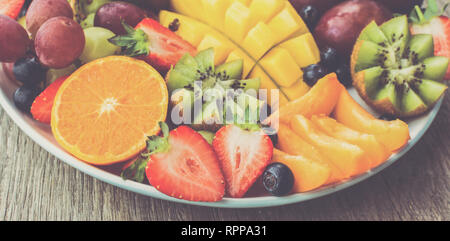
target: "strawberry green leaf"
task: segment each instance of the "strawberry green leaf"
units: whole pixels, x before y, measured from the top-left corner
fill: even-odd
[[[138,182],[143,183],[145,179],[145,169],[147,165],[148,161],[148,157],[143,157],[145,156],[140,155],[131,165],[124,170],[122,171],[121,176],[124,180],[132,180]]]
[[[148,137],[146,144],[147,146],[145,151],[141,153],[135,161],[128,167],[122,171],[121,176],[124,180],[131,180],[142,183],[145,179],[145,169],[147,165],[150,156],[154,154],[168,151],[170,146],[168,141],[169,135],[169,129],[167,124],[161,121],[159,124],[163,137],[155,135]]]
[[[143,30],[139,29],[136,30],[122,20],[122,24],[127,33],[128,34],[122,35],[118,35],[111,38],[108,41],[113,44],[120,47],[124,48],[124,53],[128,56],[133,57],[141,55],[148,55],[150,51],[149,50],[149,42],[147,34]]]
[[[424,24],[428,22],[432,19],[436,17],[442,16],[444,13],[449,4],[445,4],[443,8],[441,9],[440,10],[436,0],[428,0],[427,8],[426,8],[424,13],[420,7],[416,5],[414,9],[412,11],[409,17],[410,22],[414,23],[415,24]]]
[[[168,138],[169,136],[169,129],[166,123],[162,122],[159,123],[163,135],[162,137],[156,135],[148,137],[147,143],[147,153],[144,155],[152,155],[157,153],[166,152],[167,152],[170,147]]]

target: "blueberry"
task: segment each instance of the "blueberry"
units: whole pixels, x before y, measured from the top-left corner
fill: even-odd
[[[294,176],[291,170],[285,165],[281,163],[276,162],[267,166],[262,176],[263,184],[266,190],[270,193],[275,196],[282,196],[288,194],[292,190],[294,183]]]
[[[335,48],[327,47],[321,51],[321,57],[322,65],[327,68],[328,71],[330,72],[334,72],[338,66],[339,62],[338,54]]]
[[[327,71],[322,65],[318,64],[313,64],[308,66],[303,69],[303,80],[310,86],[311,86],[315,85],[320,78],[324,77],[327,73]]]
[[[13,72],[17,80],[24,84],[33,85],[37,85],[42,82],[45,81],[47,69],[40,64],[36,57],[26,57],[20,59],[15,63],[13,68]]]
[[[350,87],[352,84],[352,77],[350,71],[350,66],[347,64],[342,64],[337,68],[335,72],[340,82],[346,87]]]
[[[314,29],[314,28],[318,22],[320,17],[319,11],[313,6],[309,5],[307,5],[300,10],[300,15],[310,30]]]
[[[23,85],[16,90],[13,95],[13,100],[17,108],[23,111],[28,113],[35,98],[39,95],[40,91],[40,90],[37,86],[31,85]]]

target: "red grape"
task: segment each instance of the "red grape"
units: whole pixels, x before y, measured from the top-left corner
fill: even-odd
[[[73,11],[70,5],[67,0],[34,0],[31,4],[27,12],[26,17],[26,25],[28,30],[31,34],[34,37],[38,31],[42,24],[43,24],[48,20],[54,17],[63,16],[70,18],[73,18]]]
[[[118,2],[112,2],[104,5],[97,11],[94,22],[94,26],[101,27],[105,28],[110,30],[116,34],[125,34],[126,32],[121,23],[122,20],[130,26],[134,27],[143,19],[148,15],[145,12],[145,11],[135,5],[130,3],[117,1]]]
[[[79,24],[72,19],[65,17],[55,17],[45,22],[36,34],[35,45],[36,53],[41,63],[48,67],[58,69],[66,67],[73,63],[81,54],[85,45],[85,38],[83,30]]]
[[[11,18],[0,14],[0,62],[13,62],[21,57],[23,57],[27,51],[30,40],[26,31],[20,24]]]

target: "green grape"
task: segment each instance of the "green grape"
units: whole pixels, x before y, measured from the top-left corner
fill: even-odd
[[[89,14],[84,20],[82,20],[80,24],[83,29],[90,28],[88,27],[93,27],[94,25],[95,13],[93,13]]]
[[[63,69],[49,69],[47,72],[46,81],[45,85],[47,86],[54,82],[54,81],[60,77],[69,75],[71,74],[77,69],[75,65],[73,64]]]
[[[120,51],[120,47],[117,46],[110,43],[108,40],[109,39],[115,36],[115,34],[109,30],[104,28],[98,27],[91,27],[84,30],[85,36],[85,47],[79,59],[80,59],[83,64],[101,58],[113,55]]]
[[[85,14],[90,14],[94,13],[95,14],[99,8],[105,4],[109,3],[112,1],[110,0],[85,0],[81,2],[82,6],[82,8]]]

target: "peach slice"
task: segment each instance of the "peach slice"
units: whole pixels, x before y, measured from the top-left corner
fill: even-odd
[[[295,180],[294,186],[292,191],[296,193],[305,192],[313,190],[318,188],[325,184],[329,179],[331,172],[330,167],[325,163],[312,160],[300,155],[294,156],[285,153],[274,148],[272,162],[279,162],[284,164],[290,168],[294,176]]]
[[[390,154],[387,150],[381,143],[377,141],[376,136],[368,134],[359,132],[349,128],[342,124],[337,122],[336,120],[326,116],[313,116],[311,120],[320,130],[324,132],[328,135],[333,137],[347,142],[358,146],[366,152],[365,158],[366,156],[369,169],[373,168],[386,161]]]
[[[334,109],[343,87],[338,80],[335,73],[331,73],[318,81],[306,94],[299,98],[286,104],[268,118],[265,122],[272,123],[278,116],[281,123],[289,123],[292,117],[298,114],[303,115],[309,119],[312,115],[321,115],[319,114],[329,115]]]
[[[331,169],[331,174],[327,184],[336,182],[346,178],[342,172],[336,166],[320,153],[318,149],[304,140],[293,131],[288,125],[281,123],[278,132],[278,148],[282,151],[295,156],[299,155],[311,160],[322,163],[327,164]]]
[[[407,124],[399,119],[391,121],[386,121],[377,119],[356,102],[347,91],[342,91],[339,98],[334,112],[334,116],[337,121],[355,130],[365,133],[374,135],[380,143],[381,143],[387,148],[388,152],[393,152],[401,148],[407,144],[410,138],[409,129]]]
[[[345,178],[347,178],[366,172],[369,166],[364,157],[366,153],[359,147],[344,141],[333,138],[320,131],[312,122],[302,115],[296,115],[291,121],[291,127],[295,133],[314,146],[343,173]]]

